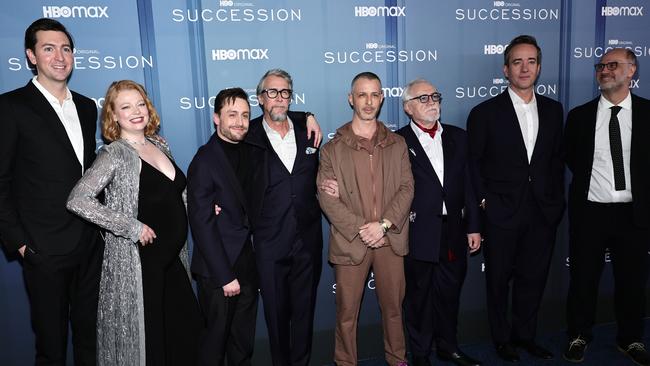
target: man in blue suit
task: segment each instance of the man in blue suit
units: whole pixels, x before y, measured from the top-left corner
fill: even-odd
[[[250,110],[247,94],[239,88],[221,90],[216,96],[213,120],[216,126],[216,131],[207,143],[198,150],[188,169],[187,189],[188,193],[188,215],[195,244],[191,267],[198,283],[198,299],[206,324],[206,328],[199,344],[199,365],[223,365],[225,357],[230,365],[251,365],[254,342],[258,297],[258,279],[251,237],[252,228],[251,219],[259,210],[260,195],[265,185],[265,155],[262,148],[248,142],[242,142],[248,130]],[[220,211],[217,216],[214,207],[218,204]]]
[[[563,215],[564,205],[564,167],[561,153],[563,110],[560,103],[535,93],[533,88],[541,70],[541,51],[534,37],[523,35],[513,39],[505,50],[503,71],[509,82],[507,90],[473,108],[468,117],[467,126],[471,159],[478,169],[478,176],[475,180],[479,198],[486,217],[484,234],[485,238],[483,249],[485,258],[488,314],[492,335],[498,354],[502,359],[512,362],[520,361],[516,346],[524,349],[532,356],[543,359],[552,359],[554,355],[535,343],[537,315],[545,286],[555,240],[557,226]],[[512,326],[509,322],[508,301],[512,279]]]
[[[456,333],[460,293],[467,269],[467,247],[472,253],[480,248],[481,239],[478,201],[475,194],[471,179],[466,132],[457,127],[440,123],[442,96],[432,84],[423,79],[417,79],[407,84],[402,97],[404,110],[412,122],[397,132],[404,137],[408,148],[415,185],[415,192],[410,215],[409,254],[404,257],[406,292],[404,303],[406,327],[414,366],[431,366],[429,356],[434,340],[439,358],[461,365],[480,365],[480,363],[461,352],[458,347]]]
[[[288,111],[294,87],[291,77],[285,70],[273,69],[266,72],[258,84],[257,95],[264,114],[250,122],[250,130],[246,140],[264,147],[268,164],[266,172],[267,180],[261,201],[262,206],[258,216],[254,217],[254,240],[256,261],[260,277],[260,288],[271,348],[272,364],[276,366],[308,366],[311,354],[313,322],[317,288],[322,268],[322,233],[321,212],[316,196],[316,177],[318,170],[318,145],[321,133],[317,127],[316,136],[308,139],[308,120],[314,120],[309,113]]]

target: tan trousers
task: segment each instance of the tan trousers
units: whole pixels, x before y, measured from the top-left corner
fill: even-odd
[[[396,365],[400,362],[406,362],[406,351],[402,315],[402,303],[405,293],[405,284],[403,258],[395,254],[390,247],[386,246],[378,249],[369,249],[362,263],[358,265],[334,265],[336,285],[336,320],[334,360],[337,366],[357,365],[357,345],[356,341],[358,316],[369,270],[373,268],[376,295],[380,306],[384,339],[385,358],[389,365]]]

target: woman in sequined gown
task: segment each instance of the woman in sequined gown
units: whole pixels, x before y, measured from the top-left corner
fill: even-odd
[[[202,327],[197,303],[191,287],[187,266],[187,220],[184,201],[185,177],[172,158],[167,145],[156,133],[159,127],[159,117],[141,85],[128,80],[112,83],[107,92],[102,117],[102,133],[105,139],[111,142],[99,151],[97,158],[72,191],[68,203],[68,209],[105,229],[106,248],[104,254],[98,311],[98,365],[174,366],[195,364],[197,337]],[[103,192],[103,203],[96,197]]]

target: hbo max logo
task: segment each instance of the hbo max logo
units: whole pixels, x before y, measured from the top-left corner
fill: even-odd
[[[601,16],[643,16],[643,6],[602,6],[601,9]]]
[[[65,6],[43,6],[43,17],[50,18],[109,18],[107,12],[108,6],[75,6],[71,7]]]
[[[223,7],[230,7],[234,6],[234,2],[231,0],[219,0],[219,5]]]
[[[366,6],[355,6],[355,17],[383,17],[387,16],[396,17],[401,17],[406,16],[405,11],[406,7],[393,6],[389,7],[385,6],[374,7]]]
[[[503,54],[507,46],[508,45],[502,45],[496,44],[498,45],[492,44],[488,44],[490,45],[484,45],[484,54],[486,55]]]
[[[245,60],[268,60],[268,49],[213,49],[211,52],[213,61],[222,61]]]

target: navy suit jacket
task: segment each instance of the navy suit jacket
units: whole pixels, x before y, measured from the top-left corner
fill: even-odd
[[[253,237],[257,258],[268,259],[279,259],[289,255],[296,240],[301,239],[304,245],[319,255],[322,251],[322,234],[321,213],[316,194],[316,177],[318,170],[318,149],[313,148],[313,138],[307,139],[306,118],[305,113],[289,111],[288,115],[293,123],[297,149],[294,165],[291,174],[284,166],[271,145],[262,123],[263,116],[251,120],[248,134],[245,140],[257,145],[264,146],[267,158],[267,184],[264,190],[260,208],[253,217],[254,233]]]
[[[576,223],[584,206],[587,202],[593,161],[595,137],[595,128],[599,97],[573,109],[569,112],[565,129],[565,141],[566,163],[573,176],[569,188],[569,213],[570,221]],[[630,166],[626,166],[625,169],[630,169],[633,200],[634,223],[638,226],[646,228],[650,226],[650,146],[647,141],[650,136],[650,100],[632,94],[632,130]]]
[[[530,190],[549,225],[557,225],[562,217],[565,205],[564,196],[564,166],[562,156],[563,109],[560,103],[549,98],[536,94],[539,127],[535,146],[529,163],[523,138],[515,110],[507,90],[499,95],[483,102],[473,108],[468,117],[467,128],[471,160],[478,172],[474,180],[478,198],[486,200],[486,217],[489,222],[505,228],[515,227],[519,219],[519,209],[527,198]]]
[[[441,182],[417,137],[409,123],[396,132],[404,137],[409,150],[409,154],[415,185],[415,193],[411,208],[409,240],[409,257],[423,261],[438,262],[440,255],[442,223],[442,209],[444,200],[447,212],[448,240],[445,246],[453,251],[456,256],[465,256],[468,244],[466,234],[480,232],[479,202],[475,195],[468,156],[467,136],[464,130],[454,126],[443,124],[442,140],[444,164],[444,182]]]
[[[7,252],[15,252],[23,245],[27,245],[37,251],[52,255],[61,255],[71,252],[79,243],[81,236],[85,230],[94,230],[94,227],[66,209],[68,195],[82,174],[82,168],[62,123],[49,102],[30,80],[25,87],[0,95],[0,237]],[[94,160],[96,145],[97,108],[93,100],[71,91],[80,121],[84,144],[83,169],[88,169]]]
[[[199,148],[188,169],[187,186],[187,195],[188,215],[194,241],[194,246],[191,267],[193,273],[209,278],[220,286],[226,285],[236,278],[233,267],[244,245],[248,241],[252,229],[250,219],[251,213],[258,209],[259,198],[252,193],[262,191],[265,180],[263,172],[265,155],[259,152],[260,147],[248,146],[253,150],[250,155],[254,159],[251,163],[253,172],[251,192],[244,191],[218,139],[216,131],[206,144]],[[219,215],[214,214],[214,204],[219,205],[222,209]]]

